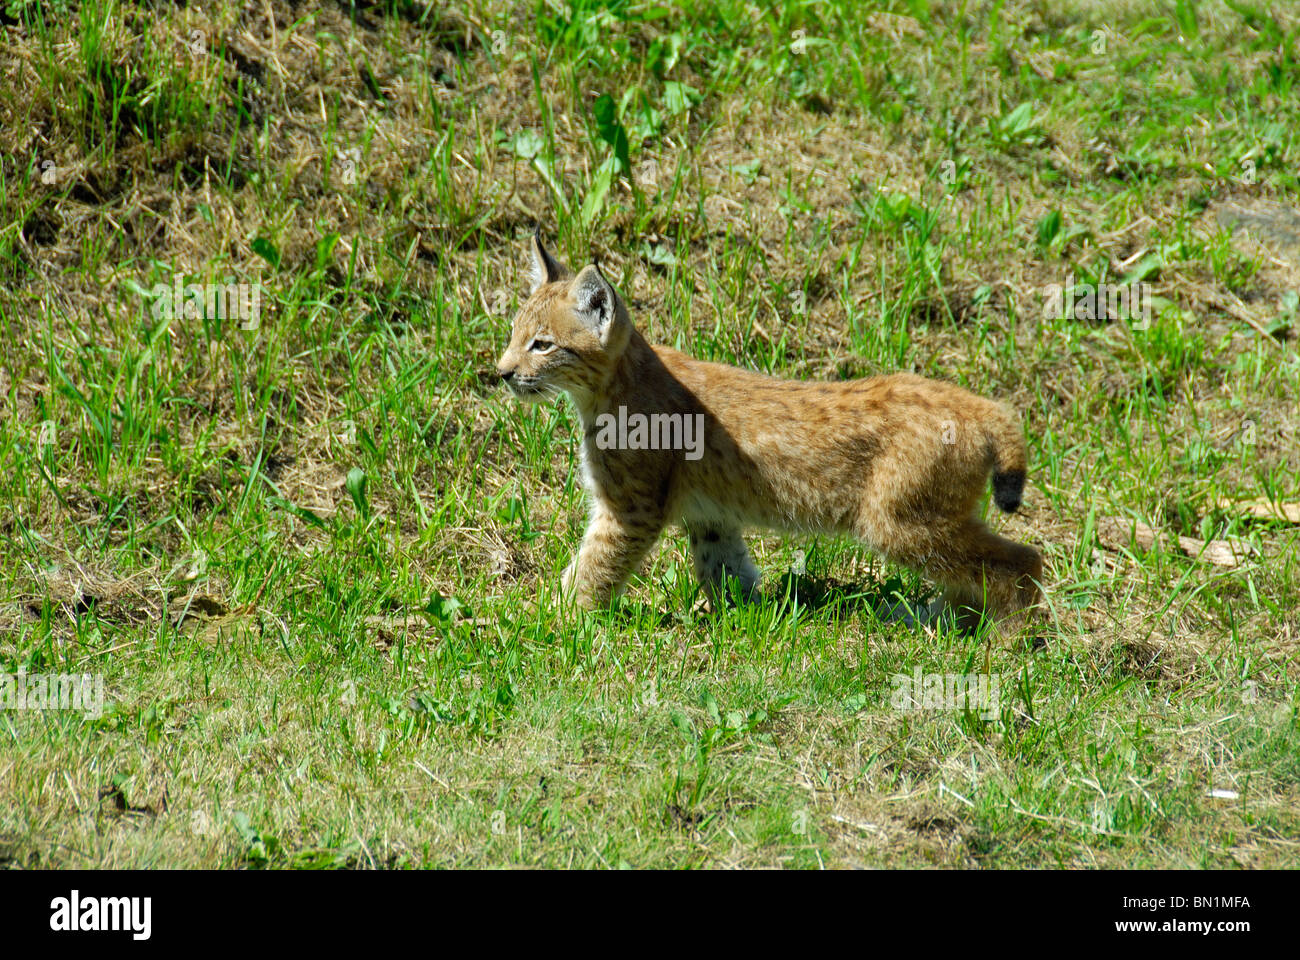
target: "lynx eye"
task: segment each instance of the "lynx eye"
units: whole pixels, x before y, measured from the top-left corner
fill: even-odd
[[[535,338],[527,348],[531,351],[543,353],[550,351],[554,346],[553,342],[540,338]]]

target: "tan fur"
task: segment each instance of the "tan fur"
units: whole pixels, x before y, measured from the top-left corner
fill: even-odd
[[[742,595],[753,595],[759,579],[741,535],[749,527],[853,535],[883,557],[925,573],[944,587],[946,600],[965,621],[986,607],[995,617],[1017,614],[1037,602],[1042,569],[1038,551],[993,534],[974,513],[993,471],[1023,480],[1026,447],[1018,420],[1003,407],[956,386],[904,373],[834,384],[790,381],[694,359],[669,347],[649,345],[633,327],[622,301],[593,264],[574,277],[534,240],[535,289],[514,321],[511,340],[497,367],[517,397],[535,402],[567,391],[583,424],[582,469],[591,500],[591,518],[579,552],[562,581],[585,607],[606,602],[619,593],[668,523],[680,523],[689,535],[696,574],[715,608],[735,579]],[[693,461],[680,450],[601,449],[596,442],[598,417],[621,406],[629,412],[703,414],[703,454]]]

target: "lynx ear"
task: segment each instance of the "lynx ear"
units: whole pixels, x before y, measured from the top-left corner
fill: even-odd
[[[565,279],[571,275],[569,270],[553,258],[543,245],[539,228],[531,237],[532,267],[530,276],[531,286],[531,292],[535,292],[542,284]]]
[[[613,287],[605,278],[597,265],[593,263],[580,271],[573,283],[573,295],[575,303],[575,312],[580,320],[604,342],[618,312],[618,297]]]

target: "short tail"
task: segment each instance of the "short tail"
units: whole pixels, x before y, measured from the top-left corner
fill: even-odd
[[[986,423],[986,432],[990,446],[993,472],[992,479],[993,499],[998,508],[1007,513],[1014,513],[1021,505],[1026,476],[1027,454],[1023,431],[1018,418],[1004,407],[996,404],[996,410]]]

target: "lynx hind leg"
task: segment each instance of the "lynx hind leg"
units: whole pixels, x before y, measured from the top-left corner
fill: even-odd
[[[948,562],[932,573],[945,586],[944,601],[957,626],[964,631],[975,631],[982,619],[992,619],[1001,631],[1017,628],[1041,598],[1042,561],[1039,552],[1031,547],[999,536],[991,531],[981,522],[972,520],[954,537]]]
[[[753,600],[758,594],[758,586],[761,576],[751,559],[740,530],[711,525],[694,524],[687,528],[696,576],[707,597],[711,609],[716,611],[722,608],[732,594],[731,581],[737,582],[740,597],[747,601]]]

